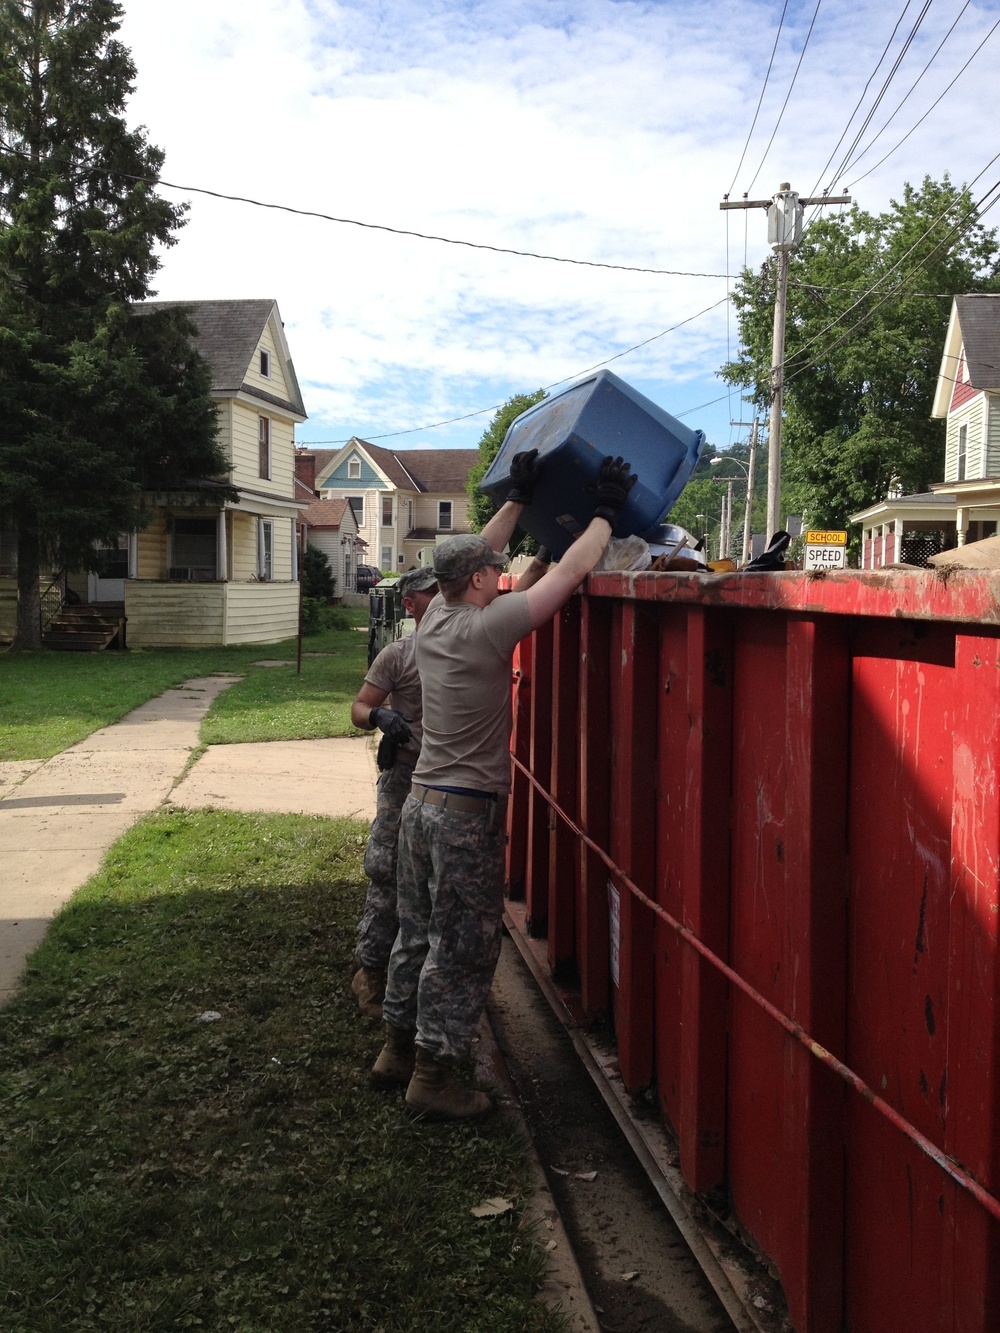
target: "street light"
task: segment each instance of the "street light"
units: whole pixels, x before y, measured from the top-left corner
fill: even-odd
[[[731,455],[718,455],[710,460],[710,466],[714,467],[727,461],[735,464],[744,471],[747,485],[741,564],[749,562],[751,541],[751,513],[753,497],[756,450],[751,446],[749,466]],[[727,518],[725,535],[728,555],[728,543],[731,536],[732,510],[732,489],[735,479],[727,478],[727,494],[724,512]]]

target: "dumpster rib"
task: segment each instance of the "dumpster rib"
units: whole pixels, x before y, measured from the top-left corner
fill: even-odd
[[[703,943],[694,933],[648,896],[616,865],[603,849],[584,832],[555,801],[529,770],[512,754],[512,764],[525,774],[529,782],[549,804],[556,817],[562,819],[573,832],[607,867],[630,893],[670,927],[680,939],[689,945],[817,1059],[851,1086],[876,1110],[943,1171],[952,1181],[969,1194],[995,1219],[1000,1220],[1000,1202],[974,1179],[963,1166],[947,1155],[883,1099],[857,1074],[814,1039],[798,1024],[769,1001]]]

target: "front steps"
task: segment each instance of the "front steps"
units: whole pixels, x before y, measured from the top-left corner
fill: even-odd
[[[120,649],[125,648],[125,617],[124,604],[108,603],[99,605],[65,605],[43,631],[43,647],[59,651],[99,652],[112,647]]]

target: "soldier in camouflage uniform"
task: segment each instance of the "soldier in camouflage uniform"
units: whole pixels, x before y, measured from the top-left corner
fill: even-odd
[[[401,808],[409,792],[413,771],[420,749],[422,707],[420,685],[414,654],[415,636],[410,634],[387,645],[370,666],[363,685],[351,706],[352,723],[360,728],[379,727],[384,733],[378,749],[378,765],[381,771],[377,789],[377,807],[362,867],[369,879],[364,910],[358,927],[357,969],[351,985],[361,1011],[371,1017],[381,1018],[387,966],[398,926],[396,904],[396,875],[398,834]],[[397,584],[404,608],[418,626],[437,589],[436,575],[428,568],[405,573]]]
[[[525,592],[526,578],[510,596],[499,596],[498,583],[505,557],[495,549],[507,543],[539,475],[536,449],[511,462],[512,491],[481,536],[457,535],[437,545],[433,562],[441,593],[427,611],[415,646],[423,699],[423,740],[411,791],[402,811],[397,878],[399,929],[390,960],[383,1010],[386,1040],[371,1073],[378,1087],[406,1086],[406,1107],[417,1116],[440,1119],[468,1118],[493,1109],[488,1095],[459,1085],[453,1066],[469,1054],[490,988],[501,946],[506,806],[510,785],[511,661],[517,642],[554,616],[600,559],[635,478],[621,458],[603,460],[593,519],[557,565],[543,565]]]

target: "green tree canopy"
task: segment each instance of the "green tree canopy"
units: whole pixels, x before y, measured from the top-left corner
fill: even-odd
[[[480,488],[482,480],[501,447],[511,423],[519,416],[540,401],[545,395],[543,390],[539,389],[531,393],[523,393],[512,396],[497,412],[478,443],[479,459],[470,472],[467,483],[470,523],[475,531],[481,531],[498,508]],[[530,539],[518,528],[512,538],[512,548],[532,543],[531,550],[537,549]]]
[[[940,183],[926,177],[919,189],[906,185],[901,199],[876,216],[856,206],[842,217],[824,217],[813,223],[789,263],[782,463],[783,511],[802,511],[811,525],[845,526],[848,514],[886,497],[892,484],[914,493],[943,478],[944,430],[930,416],[953,294],[1000,290],[996,232],[983,228],[969,189],[954,187],[946,176]],[[748,397],[765,417],[769,408],[775,265],[772,257],[757,274],[745,269],[734,293],[743,351],[721,370],[724,380],[749,389]]]
[[[122,13],[116,0],[0,0],[0,287],[0,521],[16,529],[18,550],[18,620],[15,647],[38,646],[38,575],[46,562],[56,567],[91,563],[94,541],[113,542],[121,532],[143,525],[142,488],[216,476],[228,467],[219,449],[208,369],[188,340],[193,328],[181,308],[133,313],[131,303],[144,300],[160,263],[155,247],[173,245],[185,211],[156,196],[154,187],[164,156],[124,122],[125,105],[134,85],[134,67],[125,47],[115,39]]]

